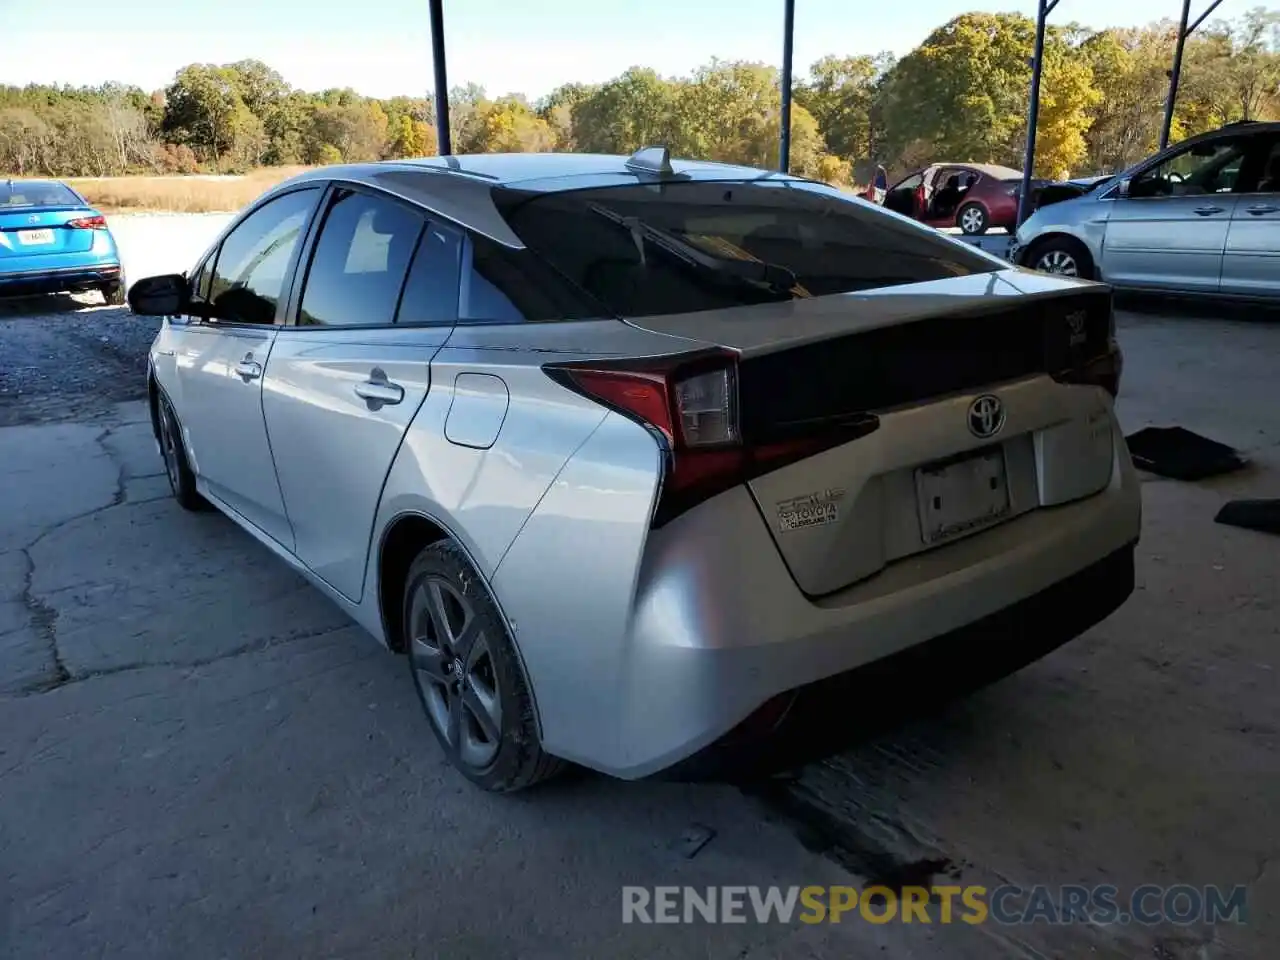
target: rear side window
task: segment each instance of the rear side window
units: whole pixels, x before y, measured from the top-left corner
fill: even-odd
[[[210,300],[217,317],[231,322],[264,324],[274,324],[277,307],[295,253],[319,193],[316,187],[291,192],[272,199],[245,218],[226,236],[221,245],[210,285]]]
[[[477,234],[471,234],[469,241],[469,264],[465,269],[459,306],[459,321],[474,323],[510,323],[581,319],[608,316],[609,308],[588,297],[560,272],[558,263],[535,250],[510,248]]]
[[[327,210],[306,277],[298,323],[302,325],[346,326],[376,326],[392,324],[409,265],[425,225],[425,219],[408,207],[390,199],[353,191],[339,191]]]
[[[461,242],[457,233],[431,223],[423,233],[414,254],[396,318],[397,324],[453,324],[457,321],[459,292],[459,269]]]
[[[801,181],[674,182],[533,195],[495,189],[500,210],[526,245],[617,316],[634,317],[693,312],[902,285],[1001,269],[1001,264],[924,228],[897,220],[830,187]]]

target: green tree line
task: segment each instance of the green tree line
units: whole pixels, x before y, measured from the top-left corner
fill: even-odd
[[[312,93],[294,89],[271,67],[255,59],[226,65],[194,64],[182,68],[164,90],[151,92],[114,83],[86,89],[55,86],[0,87],[0,170],[20,175],[99,176],[139,172],[241,172],[263,165],[316,164],[431,155],[438,152],[430,97],[369,98],[345,88]],[[1022,164],[1034,21],[1018,14],[967,13],[935,29],[920,46],[898,59],[888,54],[823,57],[795,87],[791,156],[793,170],[836,183],[862,182],[876,162],[896,172],[937,160]],[[604,84],[565,84],[536,102],[518,93],[493,98],[475,84],[450,92],[451,135],[455,152],[544,151],[630,152],[645,144],[666,143],[676,155],[776,166],[781,107],[778,70],[766,64],[715,60],[684,77],[665,77],[648,68],[632,67]],[[1076,24],[1050,27],[1045,46],[1036,171],[1041,176],[1113,172],[1149,154],[1157,144],[1176,32],[1171,21],[1141,27],[1095,31]],[[1187,43],[1172,136],[1174,140],[1239,119],[1280,119],[1280,12],[1257,7],[1232,20],[1218,20],[1197,30]]]

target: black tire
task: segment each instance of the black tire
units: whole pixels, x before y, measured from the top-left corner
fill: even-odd
[[[1095,268],[1091,257],[1087,249],[1080,241],[1068,236],[1053,236],[1032,244],[1025,257],[1024,265],[1043,272],[1089,280],[1095,279]]]
[[[194,474],[191,469],[179,423],[167,399],[162,394],[158,400],[158,440],[168,479],[174,498],[183,509],[194,512],[208,509],[210,505],[197,490]]]
[[[532,701],[518,656],[500,613],[463,551],[451,541],[439,541],[423,549],[408,570],[403,598],[403,639],[409,670],[429,725],[452,764],[473,783],[490,792],[509,793],[527,788],[558,774],[566,764],[541,749]],[[437,587],[449,622],[442,642],[431,597]]]
[[[127,301],[126,294],[126,285],[122,277],[121,281],[105,284],[100,288],[105,304],[111,306],[120,306],[125,305]]]
[[[964,234],[975,236],[985,234],[989,228],[989,217],[985,208],[977,202],[971,202],[962,205],[957,211],[956,222]]]

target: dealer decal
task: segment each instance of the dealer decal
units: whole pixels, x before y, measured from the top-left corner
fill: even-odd
[[[830,488],[823,491],[816,492],[778,502],[776,506],[780,532],[784,532],[804,528],[826,525],[837,522],[839,518],[839,502],[846,495],[842,488]]]

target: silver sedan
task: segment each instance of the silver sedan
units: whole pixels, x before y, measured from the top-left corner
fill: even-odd
[[[710,163],[672,162],[660,148],[633,156],[494,155],[319,168],[276,187],[243,212],[187,274],[142,279],[129,292],[133,311],[165,318],[150,354],[148,385],[153,421],[175,497],[185,509],[219,508],[405,660],[432,732],[459,771],[485,789],[511,791],[544,779],[569,760],[627,779],[700,764],[746,736],[780,737],[797,704],[872,665],[905,664],[909,698],[969,666],[995,676],[1028,662],[1109,615],[1132,591],[1140,489],[1112,410],[1121,365],[1105,286],[1028,273],[889,212],[803,178]],[[855,722],[847,698],[834,721]]]
[[[1040,208],[1019,227],[1009,256],[1018,264],[1051,273],[1102,280],[1117,288],[1165,293],[1211,295],[1232,298],[1280,299],[1280,123],[1239,123],[1185,141],[1100,184],[1087,194]]]

